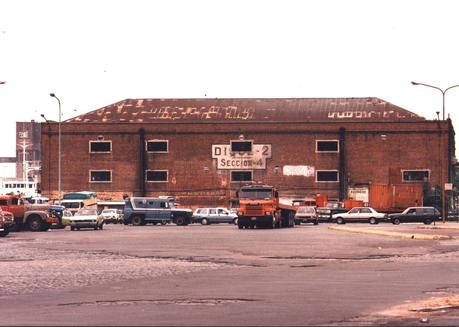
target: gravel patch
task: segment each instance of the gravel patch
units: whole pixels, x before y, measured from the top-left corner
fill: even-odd
[[[182,273],[192,273],[197,271],[222,268],[230,265],[220,263],[204,262],[196,262],[172,259],[143,258],[100,251],[46,250],[33,248],[32,244],[28,242],[26,247],[18,242],[0,242],[0,297],[8,295],[33,293],[45,289],[62,289],[76,287],[83,287],[98,284],[136,279],[151,278]]]

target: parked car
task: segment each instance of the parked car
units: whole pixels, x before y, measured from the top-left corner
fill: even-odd
[[[295,214],[294,219],[296,225],[300,225],[303,221],[303,223],[308,223],[310,222],[314,224],[314,225],[318,225],[319,222],[315,207],[307,206],[299,206]]]
[[[193,214],[194,221],[199,222],[204,225],[208,225],[212,223],[228,223],[237,224],[237,214],[231,212],[227,209],[222,207],[217,207],[213,208],[197,208]]]
[[[122,221],[121,216],[118,209],[107,208],[107,209],[102,210],[101,215],[102,215],[104,219],[104,223],[116,223],[114,224],[121,223]]]
[[[103,216],[97,214],[97,209],[92,209],[84,208],[79,210],[71,217],[69,217],[70,225],[72,231],[76,229],[80,231],[80,228],[94,228],[94,230],[101,229],[103,228],[104,220]]]
[[[370,207],[355,207],[345,213],[340,213],[332,215],[332,220],[338,224],[343,224],[347,222],[368,222],[371,224],[376,224],[387,219],[387,214],[378,212]]]
[[[73,216],[72,212],[70,210],[66,209],[62,211],[62,224],[64,227],[70,225],[70,220]]]
[[[436,208],[432,207],[409,207],[400,213],[389,214],[389,219],[393,224],[397,225],[403,222],[422,222],[425,224],[430,224],[434,221],[441,221],[441,214]]]
[[[319,222],[332,222],[332,215],[340,213],[344,213],[348,211],[348,209],[342,207],[342,203],[328,203],[326,207],[318,207],[316,208],[316,212]]]

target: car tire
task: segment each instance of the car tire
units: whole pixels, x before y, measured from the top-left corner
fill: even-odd
[[[103,228],[103,222],[99,227],[100,230],[104,229]]]
[[[312,223],[315,225],[318,225],[319,224],[318,220],[316,220]]]
[[[393,224],[395,225],[399,225],[401,222],[402,221],[398,218],[394,218],[392,221]]]
[[[432,223],[432,220],[428,218],[424,220],[424,224],[429,225]]]
[[[75,229],[75,227],[71,226],[70,229],[72,231],[76,230]]]
[[[372,217],[370,218],[369,219],[369,223],[372,224],[377,224],[378,222],[376,218]]]
[[[166,226],[167,222],[166,220],[161,220],[161,223],[160,224],[164,226],[165,224]]]
[[[232,221],[233,224],[236,225],[238,224],[238,218],[234,218]]]
[[[299,220],[295,220],[294,223],[296,225],[300,225],[301,223],[301,221]]]
[[[7,230],[3,230],[5,231],[0,232],[0,237],[6,237],[9,233],[9,231]]]
[[[202,218],[204,219],[201,219],[201,224],[204,225],[208,225],[209,223],[207,219],[206,218]]]
[[[137,216],[132,217],[131,222],[133,226],[139,226],[143,224],[143,217],[139,215],[135,215]]]
[[[339,224],[344,224],[345,222],[343,218],[341,217],[337,217],[336,219],[336,223]]]

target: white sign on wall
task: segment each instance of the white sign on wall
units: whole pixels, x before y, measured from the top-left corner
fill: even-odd
[[[367,203],[369,202],[369,191],[368,187],[349,187],[348,190],[348,197],[351,199],[364,201],[362,202]]]
[[[314,177],[315,175],[315,169],[313,166],[297,165],[296,166],[290,165],[287,165],[283,166],[283,175],[288,176],[297,176]]]
[[[253,144],[252,152],[231,152],[231,144],[221,144],[219,145],[212,145],[212,158],[217,160],[217,169],[245,170],[248,169],[266,169],[266,159],[271,157],[271,144]]]

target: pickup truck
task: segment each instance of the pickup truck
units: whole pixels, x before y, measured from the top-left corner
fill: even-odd
[[[148,223],[151,223],[155,225],[159,223],[164,224],[172,222],[178,225],[187,225],[193,222],[192,213],[192,209],[187,209],[177,208],[172,198],[141,197],[131,197],[125,199],[123,223],[126,225],[131,224],[135,226],[144,225]]]
[[[49,205],[45,204],[30,204],[25,202],[23,198],[17,195],[4,195],[0,197],[0,207],[5,211],[11,212],[14,216],[14,224],[12,229],[17,231],[25,227],[32,231],[45,231],[49,229],[51,225],[60,223],[59,218],[51,214],[49,210]]]

